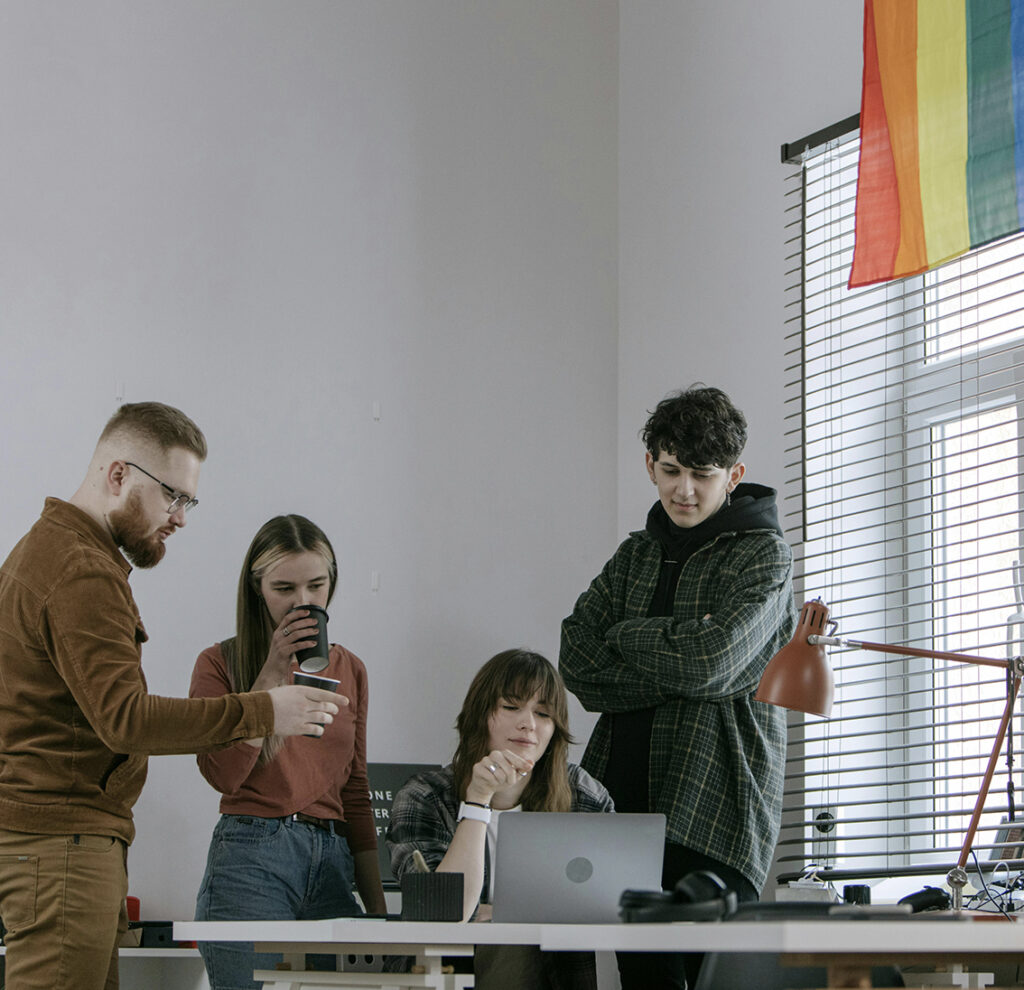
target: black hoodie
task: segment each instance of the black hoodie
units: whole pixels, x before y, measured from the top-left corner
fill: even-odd
[[[673,523],[659,500],[652,507],[647,516],[646,530],[662,548],[662,561],[657,585],[647,612],[649,618],[671,616],[674,612],[675,595],[682,566],[697,550],[721,534],[754,530],[770,530],[783,535],[778,519],[775,489],[752,483],[740,483],[727,501],[714,515],[692,527],[680,527]],[[651,735],[655,708],[612,715],[611,749],[603,782],[613,799],[618,812],[650,812],[648,773]]]

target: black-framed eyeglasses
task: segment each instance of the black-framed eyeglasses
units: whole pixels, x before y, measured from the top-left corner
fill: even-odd
[[[171,516],[183,508],[187,513],[199,504],[199,500],[173,488],[133,462],[124,462],[129,466],[137,469],[159,484],[171,499],[167,511]]]

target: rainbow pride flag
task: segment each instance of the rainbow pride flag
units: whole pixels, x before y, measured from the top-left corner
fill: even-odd
[[[981,245],[1021,230],[1024,219],[1024,0],[865,0],[863,84],[861,110],[861,145],[857,190],[855,246],[849,286],[856,287],[921,273]]]

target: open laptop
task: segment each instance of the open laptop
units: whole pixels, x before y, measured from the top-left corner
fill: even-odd
[[[493,892],[493,921],[498,922],[533,923],[606,923],[619,921],[619,899],[625,888],[660,890],[666,821],[664,814],[568,813],[504,812],[499,821]]]

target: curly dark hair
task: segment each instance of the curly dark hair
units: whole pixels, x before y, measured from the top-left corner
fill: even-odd
[[[674,457],[686,467],[712,466],[729,468],[738,463],[747,439],[747,424],[745,418],[722,390],[697,383],[686,390],[670,394],[657,405],[641,431],[641,437],[648,451],[656,461],[662,452]]]

